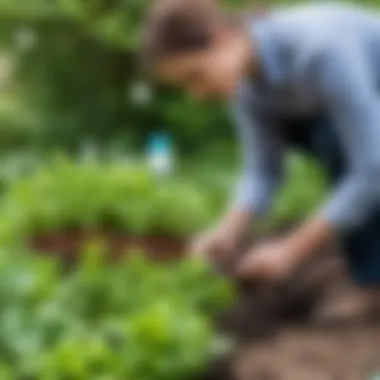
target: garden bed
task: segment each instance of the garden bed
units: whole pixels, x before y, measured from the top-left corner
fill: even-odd
[[[346,275],[338,254],[329,250],[322,256],[304,266],[289,282],[276,287],[265,287],[250,283],[239,283],[239,297],[234,308],[227,312],[218,322],[220,330],[233,334],[237,339],[237,346],[232,355],[211,366],[200,380],[361,380],[380,370],[380,325],[370,325],[328,328],[315,325],[311,322],[311,317],[317,308],[322,297],[345,284]],[[102,240],[116,257],[128,248],[137,247],[146,251],[151,258],[162,260],[170,260],[181,257],[179,253],[183,252],[184,242],[179,239],[170,239],[161,237],[135,238],[99,233],[83,233],[42,236],[33,240],[34,247],[47,252],[55,252],[74,259],[76,251],[86,240]]]
[[[335,246],[300,269],[290,281],[279,286],[260,286],[248,282],[239,284],[239,296],[235,306],[218,321],[220,331],[231,333],[237,338],[237,345],[232,355],[211,366],[200,380],[363,380],[380,370],[380,325],[370,325],[327,328],[313,324],[311,318],[323,297],[346,283],[346,274]],[[115,258],[130,248],[144,249],[151,258],[161,260],[172,260],[180,257],[180,252],[184,252],[184,240],[155,236],[140,238],[108,234],[104,232],[90,233],[83,233],[43,236],[33,239],[32,244],[34,248],[47,252],[53,252],[71,259],[75,258],[75,253],[88,240],[101,240]]]

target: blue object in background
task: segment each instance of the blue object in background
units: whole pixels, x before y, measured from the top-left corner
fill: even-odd
[[[166,153],[171,150],[172,144],[171,140],[168,134],[164,133],[154,133],[156,134],[152,134],[148,142],[148,154],[161,153]]]
[[[172,139],[170,135],[166,133],[155,133],[150,136],[148,141],[147,148],[147,153],[149,165],[154,172],[159,175],[167,175],[172,171],[174,163],[173,148],[173,144]]]

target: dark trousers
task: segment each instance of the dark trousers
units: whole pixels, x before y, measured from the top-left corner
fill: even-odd
[[[327,118],[321,117],[313,117],[313,118],[298,120],[284,120],[281,124],[281,132],[288,145],[297,149],[303,151],[316,157],[326,169],[330,182],[332,186],[338,182],[345,174],[347,168],[340,144],[336,134],[334,126]],[[341,237],[342,243],[343,254],[346,260],[350,272],[355,282],[361,286],[376,286],[380,285],[380,209],[374,211],[368,220],[360,227],[346,234]]]

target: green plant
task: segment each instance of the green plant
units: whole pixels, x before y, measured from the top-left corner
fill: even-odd
[[[267,221],[259,220],[271,228],[280,227],[294,223],[307,216],[322,202],[326,194],[327,184],[327,179],[322,167],[315,160],[308,156],[295,151],[289,151],[285,158],[285,177],[283,182],[275,196],[273,207],[268,216]],[[185,174],[195,182],[198,187],[205,189],[210,199],[210,203],[214,210],[213,214],[218,215],[228,204],[229,199],[233,194],[234,187],[239,177],[238,164],[232,155],[229,161],[233,164],[221,166],[218,159],[219,155],[213,156],[200,157],[196,172],[191,168],[185,168]]]
[[[208,198],[196,186],[175,178],[162,181],[156,178],[145,167],[133,163],[88,161],[84,162],[77,162],[61,157],[36,170],[33,177],[22,178],[14,182],[2,200],[0,226],[5,226],[0,231],[6,236],[6,232],[18,238],[71,230],[105,230],[133,235],[147,235],[186,236],[205,226],[210,220],[212,215],[209,209]]]
[[[276,200],[274,207],[274,211],[270,219],[270,223],[275,226],[280,226],[294,223],[307,216],[314,211],[320,202],[324,199],[326,192],[326,175],[320,166],[314,160],[307,156],[302,155],[296,152],[291,152],[287,157],[286,163],[288,176]]]
[[[234,294],[232,286],[200,262],[190,261],[159,265],[148,261],[138,254],[127,257],[116,265],[106,263],[102,249],[94,243],[87,248],[78,267],[68,274],[62,275],[55,262],[46,258],[38,258],[29,252],[0,252],[0,371],[4,379],[69,379],[73,380],[102,379],[173,380],[193,378],[212,359],[229,349],[229,341],[215,332],[212,321],[217,314],[230,304]]]

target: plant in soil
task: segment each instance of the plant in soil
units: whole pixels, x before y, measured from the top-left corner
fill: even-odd
[[[101,379],[118,379],[165,380],[192,379],[201,373],[208,363],[229,349],[230,341],[216,332],[212,319],[230,305],[235,293],[231,284],[214,273],[202,263],[193,261],[159,264],[148,261],[138,254],[130,255],[116,265],[107,263],[104,252],[98,245],[93,244],[86,249],[77,266],[69,273],[63,274],[57,262],[50,258],[37,257],[29,252],[2,252],[0,260],[0,373],[3,379],[70,379],[74,380]]]
[[[205,227],[213,218],[209,205],[208,198],[201,189],[190,183],[176,178],[160,181],[144,168],[135,164],[87,162],[79,163],[61,157],[38,169],[33,177],[20,179],[14,183],[4,196],[1,203],[0,236],[4,241],[20,240],[42,235],[69,234],[73,231],[102,231],[129,236],[162,236],[172,238],[184,238]]]

